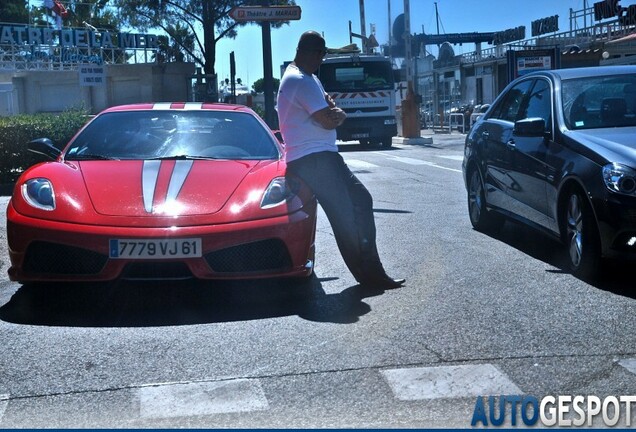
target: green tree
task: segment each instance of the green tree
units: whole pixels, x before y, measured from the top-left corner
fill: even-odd
[[[169,62],[181,62],[185,61],[185,52],[193,51],[195,44],[194,35],[189,32],[189,28],[185,25],[177,22],[176,24],[168,26],[172,38],[164,37],[159,37],[159,50],[157,54],[157,59],[160,63]]]
[[[119,15],[123,24],[145,31],[155,28],[160,28],[172,39],[203,69],[206,74],[215,75],[216,44],[220,39],[228,37],[232,38],[236,37],[238,28],[247,24],[234,21],[229,15],[232,8],[237,6],[262,5],[262,0],[113,0],[119,9]],[[295,0],[270,0],[269,5],[296,5]],[[193,42],[190,46],[190,39],[184,39],[177,30],[181,31],[186,26]],[[287,22],[271,22],[273,28],[281,26]]]
[[[17,23],[28,23],[29,19],[28,2],[27,0],[3,0],[0,4],[0,22]]]
[[[78,27],[91,26],[100,30],[115,31],[119,30],[121,20],[114,9],[111,4],[111,0],[83,0],[74,2],[63,2],[69,13],[64,22],[65,27]]]
[[[253,83],[252,86],[255,92],[260,93],[264,91],[264,78],[260,78]],[[280,84],[280,80],[276,78],[273,78],[273,89],[276,93],[277,92]]]
[[[100,30],[117,31],[119,28],[120,18],[117,16],[116,11],[110,4],[112,0],[82,0],[73,2],[67,1],[62,2],[66,9],[68,14],[63,21],[65,27],[87,27],[91,26]],[[0,4],[0,22],[19,23],[47,26],[54,23],[54,15],[48,8],[44,6],[42,1],[16,0],[3,0]]]

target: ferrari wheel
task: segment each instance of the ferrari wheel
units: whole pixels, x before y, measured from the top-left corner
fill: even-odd
[[[477,169],[473,169],[469,179],[468,190],[468,208],[470,220],[472,225],[476,230],[484,232],[495,231],[500,228],[504,221],[503,216],[487,209],[486,204],[484,188],[482,180]]]
[[[567,202],[567,206],[563,214],[562,226],[564,226],[564,242],[566,246],[569,268],[574,275],[583,279],[592,279],[597,275],[600,267],[601,257],[600,241],[596,223],[590,205],[578,191],[571,191],[568,196]]]

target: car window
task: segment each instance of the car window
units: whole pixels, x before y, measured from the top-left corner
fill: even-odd
[[[272,136],[259,121],[250,114],[226,111],[162,111],[150,110],[106,113],[94,119],[71,144],[66,152],[66,159],[95,159],[104,158],[127,159],[143,159],[180,157],[234,159],[275,159],[279,157],[279,151]]]
[[[629,126],[636,126],[636,77],[628,74],[624,75],[587,77],[576,79],[564,80],[561,86],[562,108],[566,126],[570,129],[582,129]]]
[[[501,106],[496,107],[491,118],[496,118],[512,122],[520,119],[523,114],[520,110],[525,99],[533,83],[533,80],[527,80],[519,83],[510,89],[507,92],[501,102]]]
[[[537,79],[533,88],[529,95],[527,103],[521,113],[520,118],[541,118],[545,120],[546,124],[546,130],[551,130],[551,122],[552,118],[551,105],[551,93],[549,81],[542,79]]]

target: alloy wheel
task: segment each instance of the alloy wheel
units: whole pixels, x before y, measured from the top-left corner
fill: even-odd
[[[566,218],[567,220],[567,234],[569,241],[568,248],[571,264],[575,267],[579,267],[582,259],[583,249],[583,215],[579,198],[577,194],[572,194],[569,199]]]
[[[480,220],[482,208],[482,201],[483,189],[479,175],[478,171],[474,170],[471,176],[468,195],[470,217],[472,221],[476,223]]]

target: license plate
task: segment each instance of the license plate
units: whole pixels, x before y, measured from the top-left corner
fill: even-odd
[[[200,238],[188,238],[186,239],[110,239],[109,244],[109,257],[115,259],[161,259],[184,258],[193,258],[202,256],[202,242]]]
[[[352,138],[356,139],[363,138],[367,138],[369,137],[369,133],[354,133],[356,134],[352,134]]]

